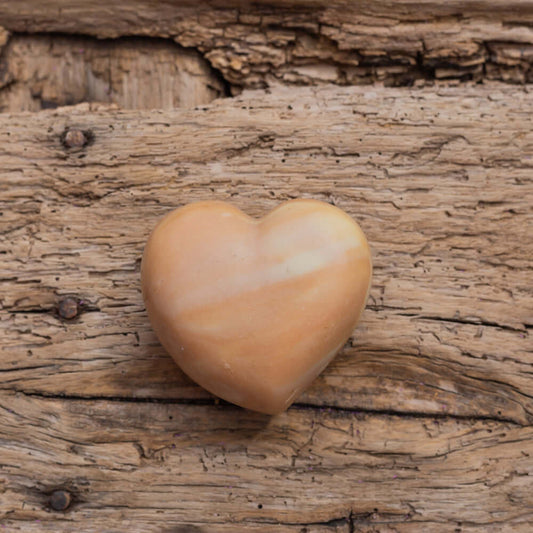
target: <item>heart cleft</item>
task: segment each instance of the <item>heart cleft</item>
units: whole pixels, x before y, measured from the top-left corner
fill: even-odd
[[[143,295],[151,324],[163,346],[187,375],[204,388],[223,399],[249,409],[273,415],[287,409],[305,388],[323,371],[353,332],[366,303],[372,274],[371,254],[366,238],[357,223],[343,211],[329,204],[313,200],[293,200],[280,205],[262,219],[254,219],[230,204],[214,201],[194,203],[175,210],[163,218],[153,231],[145,247],[141,270]]]

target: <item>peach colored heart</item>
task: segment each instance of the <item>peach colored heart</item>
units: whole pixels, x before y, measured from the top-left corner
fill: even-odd
[[[328,364],[352,333],[364,307],[370,284],[372,267],[369,248],[362,230],[347,214],[329,204],[312,200],[294,200],[281,205],[261,220],[253,219],[235,207],[222,202],[199,202],[173,211],[159,223],[148,240],[142,262],[142,287],[147,310],[153,327],[161,342],[185,373],[210,392],[226,400],[250,409],[271,414],[284,411]]]

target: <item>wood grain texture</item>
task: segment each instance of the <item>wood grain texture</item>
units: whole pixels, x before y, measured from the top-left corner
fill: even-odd
[[[1,389],[42,395],[182,401],[209,400],[207,394],[184,377],[161,348],[149,326],[140,293],[139,268],[144,242],[157,220],[171,209],[194,200],[217,199],[230,201],[251,215],[262,215],[287,198],[304,197],[331,201],[359,220],[372,246],[375,272],[369,305],[357,330],[341,354],[300,400],[301,404],[352,409],[495,419],[530,425],[533,412],[531,328],[531,225],[533,136],[530,123],[533,101],[527,89],[488,85],[435,91],[367,88],[281,89],[270,94],[253,92],[192,110],[129,112],[83,105],[54,111],[0,117],[1,281]],[[79,128],[90,133],[90,142],[83,148],[66,148],[61,141],[65,128]],[[80,315],[71,321],[61,320],[56,307],[68,295],[78,300]]]
[[[383,0],[275,0],[241,1],[143,0],[92,2],[77,0],[0,0],[0,111],[35,110],[83,101],[100,102],[36,113],[0,115],[0,531],[43,532],[268,533],[530,532],[533,521],[533,353],[530,335],[533,316],[532,260],[533,148],[531,87],[496,84],[491,79],[518,84],[533,82],[533,2],[529,0]],[[286,199],[315,198],[337,204],[360,222],[372,246],[375,269],[371,300],[356,331],[337,358],[288,412],[270,419],[215,400],[184,376],[159,344],[149,324],[140,293],[140,259],[147,236],[158,219],[173,208],[195,200],[228,200],[251,215],[261,216]],[[256,87],[273,89],[206,104],[216,95]],[[115,105],[138,108],[185,106],[191,110],[125,111]],[[62,512],[53,499],[62,490],[70,502]],[[424,89],[391,89],[376,85],[431,86]],[[372,87],[334,88],[324,84],[359,85],[378,82]],[[443,89],[468,79],[484,83]],[[277,85],[319,85],[284,90]]]
[[[237,91],[240,87],[263,87],[275,84],[362,84],[380,81],[390,85],[405,85],[437,79],[495,79],[518,83],[533,82],[533,2],[529,0],[478,0],[438,2],[434,0],[373,1],[317,0],[312,2],[297,0],[270,0],[251,3],[211,0],[205,2],[138,0],[129,1],[111,0],[100,2],[49,0],[45,2],[34,0],[0,0],[0,25],[12,32],[54,32],[89,35],[106,38],[136,35],[170,38],[183,46],[197,48]]]
[[[3,393],[0,404],[2,424],[0,502],[0,522],[8,531],[161,532],[259,531],[320,532],[428,531],[433,532],[504,531],[527,532],[533,520],[531,482],[533,471],[533,428],[489,421],[439,420],[363,415],[343,411],[293,409],[272,419],[236,408],[46,399]],[[50,492],[59,486],[73,494],[73,504],[61,514],[48,507]]]
[[[115,103],[124,108],[159,108],[192,107],[207,103],[224,94],[224,84],[197,51],[184,49],[170,40],[129,38],[113,40],[98,40],[93,38],[50,35],[14,35],[7,43],[0,60],[0,111],[33,111],[84,102],[96,102]]]

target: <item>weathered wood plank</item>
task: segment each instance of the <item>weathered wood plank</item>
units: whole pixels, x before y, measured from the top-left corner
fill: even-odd
[[[194,110],[131,112],[84,107],[0,117],[0,198],[1,358],[0,385],[1,389],[68,396],[181,399],[207,398],[206,394],[181,375],[159,346],[149,326],[140,294],[139,265],[145,239],[158,218],[170,209],[191,201],[212,198],[232,201],[251,215],[261,215],[290,197],[311,197],[335,203],[359,220],[370,241],[374,253],[375,275],[369,306],[358,329],[344,351],[300,400],[304,403],[362,409],[494,418],[528,424],[533,414],[532,355],[529,334],[532,319],[531,258],[533,136],[530,123],[533,101],[527,89],[491,85],[440,90],[338,88],[278,90],[269,95],[256,91]],[[60,320],[56,310],[59,301],[69,294],[80,300],[80,316],[71,322]],[[66,127],[89,131],[90,143],[82,148],[67,148],[60,142]]]
[[[199,53],[193,50],[186,50],[170,40],[129,38],[113,40],[98,40],[94,38],[50,35],[14,35],[7,44],[0,59],[0,112],[33,111],[84,102],[100,102],[115,103],[124,108],[162,108],[191,107],[207,103],[224,93],[224,86],[207,62]],[[0,47],[3,40],[0,34]]]
[[[315,531],[393,531],[457,531],[462,525],[490,530],[526,531],[532,520],[533,494],[530,489],[533,472],[533,428],[498,422],[359,415],[349,412],[295,408],[273,419],[239,409],[128,402],[54,400],[4,393],[0,394],[0,418],[3,430],[0,441],[1,475],[0,522],[13,530],[96,531],[276,531]],[[73,493],[73,505],[63,514],[48,508],[49,493],[60,486]],[[185,527],[192,522],[198,529]]]
[[[183,46],[197,48],[235,87],[261,87],[278,83],[315,83],[362,84],[379,80],[389,84],[407,85],[428,79],[496,79],[520,83],[533,81],[533,2],[529,0],[479,0],[438,2],[434,0],[372,1],[318,0],[313,2],[297,0],[272,0],[247,3],[236,0],[225,2],[214,0],[204,2],[136,0],[108,0],[100,3],[70,0],[67,7],[63,0],[20,0],[16,2],[0,0],[0,25],[13,32],[56,32],[114,38],[126,35],[141,35],[171,38]]]

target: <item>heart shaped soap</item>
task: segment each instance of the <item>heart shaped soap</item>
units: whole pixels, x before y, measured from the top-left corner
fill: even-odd
[[[142,287],[147,310],[154,329],[161,342],[185,373],[210,392],[228,401],[256,411],[272,414],[284,411],[328,364],[350,336],[364,307],[370,284],[372,267],[369,248],[361,228],[343,211],[326,203],[310,200],[294,200],[282,204],[262,219],[254,219],[229,204],[214,201],[191,204],[170,213],[156,226],[147,243],[142,262]]]

